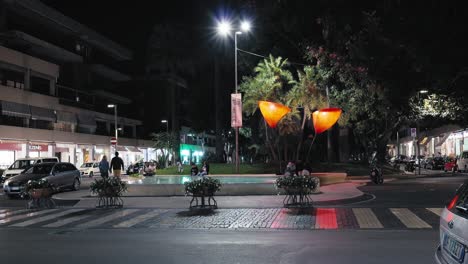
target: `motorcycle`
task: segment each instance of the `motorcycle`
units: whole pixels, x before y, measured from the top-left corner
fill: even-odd
[[[370,168],[371,166],[370,177],[371,179],[374,184],[383,184],[384,180],[383,175],[381,170],[378,166],[377,163],[376,152],[374,152],[370,161]]]

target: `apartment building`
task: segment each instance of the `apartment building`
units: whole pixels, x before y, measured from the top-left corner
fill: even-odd
[[[104,155],[110,156],[114,150],[119,150],[127,164],[140,159],[148,160],[157,158],[151,141],[141,139],[142,121],[135,118],[137,114],[133,112],[132,100],[119,94],[122,89],[127,89],[132,75],[125,72],[125,67],[132,58],[132,52],[85,26],[36,0],[10,0],[0,2],[0,167],[9,166],[16,158],[42,156],[57,156],[63,161],[69,161],[79,166],[84,162],[98,160]],[[119,130],[119,141],[116,147],[111,146],[110,140],[114,135],[116,125],[113,109],[107,108],[109,104],[117,105],[119,109],[117,123]]]

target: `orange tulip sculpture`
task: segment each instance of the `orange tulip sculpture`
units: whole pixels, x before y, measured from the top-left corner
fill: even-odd
[[[285,115],[291,111],[291,109],[290,108],[279,103],[275,103],[266,101],[259,101],[258,104],[261,112],[268,125],[272,128],[275,128],[277,124]]]
[[[340,108],[326,108],[315,111],[312,114],[313,123],[316,134],[319,134],[327,130],[333,126],[338,120],[341,115],[342,111]]]

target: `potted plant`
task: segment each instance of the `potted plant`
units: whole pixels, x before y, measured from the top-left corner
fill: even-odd
[[[97,179],[90,184],[90,189],[92,193],[97,194],[99,198],[97,207],[99,208],[104,207],[102,208],[115,207],[123,207],[123,201],[120,197],[127,191],[127,184],[118,177],[105,177],[107,178]]]
[[[53,191],[53,186],[49,183],[47,179],[41,179],[37,180],[30,180],[25,184],[24,193],[28,194],[32,199],[49,198],[50,198]]]
[[[205,208],[205,197],[208,197],[208,207],[217,208],[217,204],[215,199],[213,197],[216,192],[220,190],[221,186],[219,179],[215,179],[210,177],[204,177],[200,179],[189,182],[184,182],[185,187],[185,191],[186,195],[191,194],[193,198],[190,203],[190,208],[197,207]],[[200,207],[198,204],[198,197],[201,201]],[[194,201],[197,202],[195,206],[192,205]],[[211,205],[211,201],[213,201],[213,205]]]
[[[286,196],[283,202],[285,207],[294,206],[308,206],[312,201],[309,195],[317,187],[318,183],[318,178],[309,176],[282,176],[277,179],[275,183],[276,187],[285,190]]]

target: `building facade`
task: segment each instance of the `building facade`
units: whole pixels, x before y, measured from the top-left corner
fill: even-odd
[[[17,158],[55,156],[64,161],[71,162],[78,166],[85,162],[99,160],[104,155],[111,157],[115,149],[121,152],[124,162],[128,164],[141,159],[147,160],[156,159],[156,152],[151,147],[153,142],[141,139],[142,122],[134,117],[132,101],[119,93],[131,79],[130,74],[125,73],[124,66],[133,59],[131,52],[83,25],[36,0],[10,0],[0,2],[0,168],[8,166]],[[119,141],[116,147],[111,146],[110,141],[117,126],[119,130]],[[113,109],[108,109],[108,104],[118,105],[119,113],[116,125]]]

